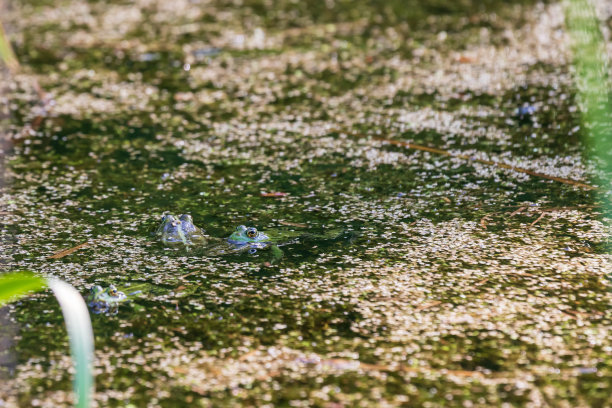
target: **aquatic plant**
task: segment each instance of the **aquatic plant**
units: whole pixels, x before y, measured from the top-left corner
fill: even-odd
[[[0,21],[0,59],[6,64],[8,68],[12,71],[16,70],[19,66],[18,60],[15,55],[9,42],[4,29]]]
[[[610,93],[609,64],[604,40],[599,25],[595,10],[588,0],[565,0],[564,7],[566,20],[572,45],[573,63],[582,119],[585,129],[585,141],[597,166],[600,173],[600,198],[604,205],[604,214],[609,218],[612,214],[612,206],[610,182],[612,171],[612,104],[610,100]]]
[[[12,74],[16,74],[20,68],[19,62],[7,36],[1,21],[0,22],[0,62],[4,63]],[[49,100],[44,90],[40,86],[37,80],[35,78],[32,82],[35,90],[39,97],[41,102],[48,108],[48,104]],[[35,122],[31,125],[35,128],[40,124]]]
[[[609,220],[612,216],[612,104],[610,100],[610,91],[609,66],[605,43],[599,25],[595,10],[588,0],[565,0],[564,5],[566,21],[572,43],[573,60],[582,120],[586,130],[585,138],[600,175],[598,196],[603,205],[603,213]],[[609,236],[608,238],[608,252],[612,251]],[[608,280],[612,282],[612,273],[608,273]]]
[[[74,388],[77,399],[77,408],[89,408],[94,387],[92,370],[93,354],[93,332],[87,308],[79,292],[70,285],[58,279],[53,278],[45,279],[28,272],[16,272],[0,276],[0,307],[10,302],[25,296],[31,291],[40,291],[47,285],[53,292],[61,307],[67,328],[72,356],[76,370]]]

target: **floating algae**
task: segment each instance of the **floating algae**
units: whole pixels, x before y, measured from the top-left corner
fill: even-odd
[[[105,406],[291,405],[296,406],[460,405],[467,406],[605,406],[609,402],[611,297],[605,275],[611,264],[605,249],[610,229],[600,218],[596,192],[523,173],[382,143],[381,138],[428,146],[583,183],[597,170],[579,139],[582,130],[560,4],[481,2],[341,1],[314,3],[243,1],[241,6],[217,0],[202,5],[197,2],[97,3],[62,2],[60,6],[38,1],[20,3],[2,17],[14,27],[12,40],[23,70],[16,78],[1,77],[3,123],[14,146],[8,160],[12,185],[3,187],[3,251],[6,269],[32,269],[67,280],[84,294],[94,284],[148,288],[127,307],[119,307],[116,315],[93,315],[96,350],[96,401]],[[12,340],[18,364],[0,389],[0,401],[7,406],[71,406],[66,340],[60,329],[61,315],[45,292],[10,308],[10,316],[21,328]],[[149,236],[163,213],[188,214],[213,237],[226,238],[237,225],[256,226],[260,231],[321,235],[329,231],[360,232],[350,246],[311,241],[283,247],[284,255],[276,264],[263,263],[263,251],[247,256],[214,256],[161,245]],[[35,130],[30,127],[38,101],[33,79],[53,96],[56,104]],[[524,104],[537,107],[533,121],[520,121],[514,111]],[[96,243],[53,260],[48,255],[87,242]]]

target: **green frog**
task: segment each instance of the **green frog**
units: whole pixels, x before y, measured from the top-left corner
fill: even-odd
[[[304,233],[299,233],[295,231],[278,231],[271,237],[253,227],[247,227],[240,224],[226,241],[225,249],[224,253],[235,253],[248,252],[253,254],[262,249],[269,249],[272,254],[272,263],[278,261],[284,254],[280,247],[292,245],[301,245],[312,248],[316,248],[322,246],[332,245],[339,242],[345,242],[352,243],[357,235],[353,232],[338,229],[328,230],[324,234]]]
[[[253,227],[247,227],[243,225],[239,225],[226,241],[238,250],[246,249],[253,250],[262,249],[268,247],[271,243],[270,238],[264,233],[259,231]]]
[[[186,214],[182,214],[177,218],[169,214],[167,214],[162,217],[161,223],[155,232],[155,235],[160,238],[163,243],[167,245],[183,244],[187,246],[194,245],[200,243],[204,243],[206,239],[205,231],[194,225],[191,215]]]
[[[87,299],[88,305],[95,314],[103,313],[116,314],[118,309],[119,304],[128,300],[128,297],[122,292],[118,291],[114,285],[110,285],[108,288],[104,289],[99,285],[95,285],[90,289],[90,293]]]
[[[272,237],[252,226],[239,225],[226,239],[212,237],[205,235],[205,231],[195,226],[190,215],[182,214],[178,218],[169,214],[163,216],[161,223],[155,233],[165,245],[183,244],[189,249],[193,247],[205,256],[220,256],[244,253],[254,254],[260,250],[270,250],[272,257],[272,263],[276,262],[282,258],[284,254],[280,247],[296,244],[307,246],[314,248],[341,241],[353,241],[354,233],[338,229],[327,230],[324,234],[300,233],[295,231],[279,230]]]

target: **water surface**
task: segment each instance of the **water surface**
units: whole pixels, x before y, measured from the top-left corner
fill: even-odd
[[[7,17],[23,69],[19,76],[2,78],[4,116],[1,122],[12,144],[2,198],[4,270],[28,269],[67,280],[85,295],[94,283],[143,293],[113,315],[92,315],[96,345],[97,399],[99,406],[466,406],[606,406],[610,404],[610,291],[605,276],[611,261],[605,250],[610,228],[600,221],[595,191],[480,163],[408,148],[379,139],[410,142],[476,158],[497,161],[547,175],[588,183],[594,167],[580,141],[581,132],[560,5],[534,3],[377,1],[276,2],[246,1],[48,2],[39,0],[14,3]],[[50,293],[40,293],[5,309],[17,328],[0,339],[11,344],[12,359],[1,360],[0,406],[70,406],[70,363],[62,316]],[[333,230],[355,232],[353,240],[306,240],[283,247],[284,257],[275,263],[270,252],[212,257],[206,251],[164,247],[151,236],[163,213],[187,213],[213,237],[227,237],[237,225],[246,224],[275,235],[326,234]],[[35,78],[55,102],[42,113],[32,84]],[[537,107],[532,119],[519,120],[513,112],[523,103]],[[54,252],[88,242],[88,246],[60,259],[49,259]]]

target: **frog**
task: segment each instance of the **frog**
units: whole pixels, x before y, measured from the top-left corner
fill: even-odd
[[[288,244],[286,241],[273,240],[265,233],[257,230],[255,227],[240,225],[226,238],[217,238],[209,237],[206,243],[199,248],[203,255],[210,257],[232,255],[239,255],[246,252],[250,254],[254,254],[260,250],[267,250],[271,252],[272,256],[272,261],[275,262],[282,258],[283,252],[277,247]]]
[[[117,290],[117,288],[112,284],[104,290],[101,285],[96,285],[91,288],[87,301],[88,301],[88,305],[92,310],[96,314],[102,313],[117,314],[119,304],[129,300],[126,294]]]
[[[217,255],[247,252],[254,255],[258,250],[268,249],[271,253],[271,263],[276,263],[285,255],[281,247],[297,244],[312,248],[323,247],[340,242],[352,243],[356,236],[354,232],[350,231],[335,229],[329,230],[322,234],[318,234],[309,232],[281,231],[276,231],[273,238],[261,231],[259,231],[254,227],[248,227],[244,225],[239,225],[227,239],[224,245],[219,245],[207,252],[210,255]]]
[[[205,231],[195,226],[192,217],[187,214],[182,214],[178,218],[170,214],[162,216],[162,221],[155,233],[165,245],[184,244],[187,250],[197,252],[210,257],[232,255],[238,255],[246,252],[254,254],[261,250],[266,250],[270,252],[272,257],[271,262],[276,264],[284,255],[281,247],[300,243],[305,246],[315,248],[332,244],[341,241],[353,241],[353,233],[337,229],[329,230],[322,234],[317,234],[308,232],[304,233],[284,230],[277,231],[272,238],[266,233],[253,226],[241,225],[237,226],[227,238],[219,238],[206,235]]]
[[[248,227],[241,225],[236,228],[236,230],[228,237],[227,242],[232,245],[238,250],[247,249],[253,254],[258,249],[262,249],[267,247],[272,244],[269,236],[264,233],[259,231],[254,227]]]
[[[194,225],[192,216],[188,214],[181,214],[180,216],[176,217],[170,214],[167,214],[162,217],[161,223],[155,232],[155,235],[160,238],[163,244],[168,245],[184,244],[186,246],[202,243],[206,241],[205,231]]]
[[[279,246],[288,245],[290,241],[273,242],[268,235],[263,232],[259,231],[254,227],[247,227],[243,225],[239,225],[235,230],[227,239],[227,242],[230,246],[230,251],[237,253],[248,251],[249,254],[253,254],[262,249],[269,249],[271,253],[271,263],[277,263],[284,255],[284,253]]]

